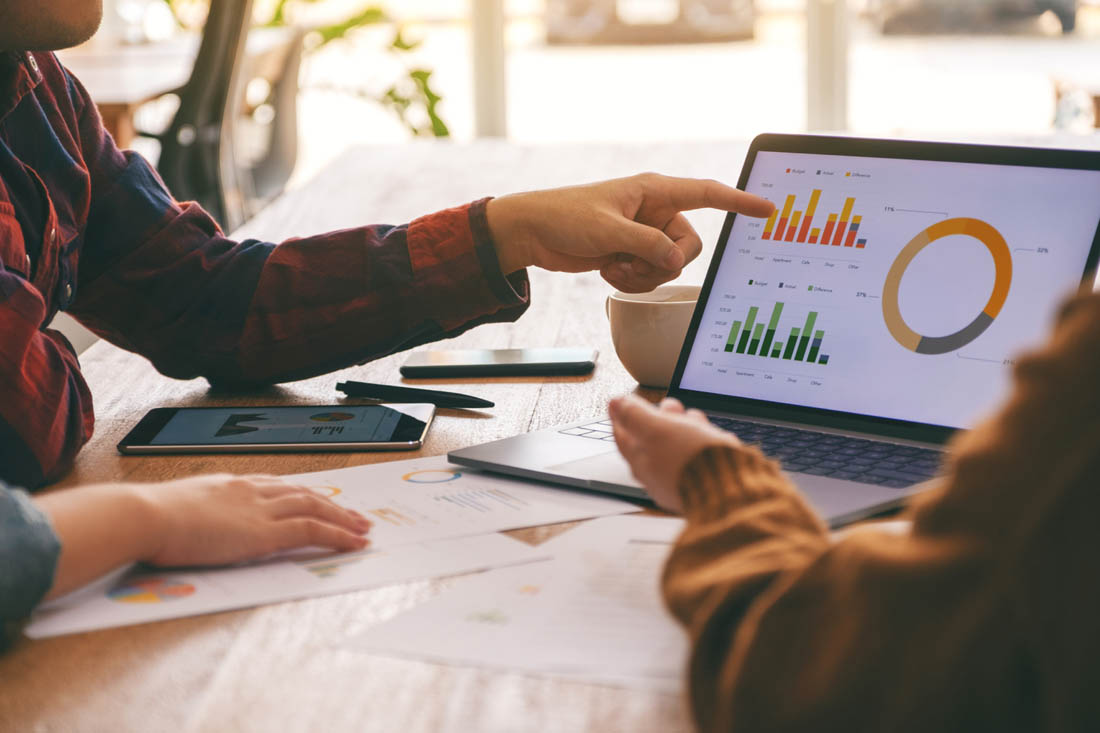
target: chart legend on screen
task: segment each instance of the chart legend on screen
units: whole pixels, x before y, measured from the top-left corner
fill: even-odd
[[[725,352],[785,360],[820,364],[825,365],[829,363],[829,355],[820,352],[825,335],[824,330],[815,330],[818,314],[815,310],[809,312],[801,328],[791,327],[787,341],[776,341],[785,304],[777,301],[774,305],[767,325],[756,321],[759,311],[759,306],[752,306],[744,318],[733,322],[725,348]]]
[[[797,198],[795,194],[788,195],[781,209],[777,207],[765,224],[762,240],[846,247],[860,249],[866,248],[867,240],[858,236],[862,222],[862,216],[852,214],[857,202],[853,197],[846,198],[840,212],[827,214],[824,230],[813,226],[822,193],[822,189],[814,189],[810,195],[808,206],[804,209],[795,209]]]

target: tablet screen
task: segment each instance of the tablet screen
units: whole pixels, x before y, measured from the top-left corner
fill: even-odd
[[[679,383],[683,389],[957,428],[969,427],[1008,394],[1012,365],[1023,350],[1039,345],[1050,331],[1059,303],[1079,286],[1100,220],[1100,171],[761,151],[757,155],[745,189],[775,202],[777,213],[767,221],[736,216]]]
[[[272,407],[180,408],[148,442],[152,445],[232,445],[253,444],[272,445],[285,444],[378,443],[417,440],[423,432],[425,423],[390,407],[379,405],[350,405],[334,407]]]

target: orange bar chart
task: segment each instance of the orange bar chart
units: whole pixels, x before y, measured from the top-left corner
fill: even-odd
[[[785,239],[784,241],[790,242],[794,241],[795,234],[797,230],[802,212],[800,211],[795,211],[792,215]]]
[[[821,240],[821,244],[830,244],[832,233],[836,225],[837,219],[837,214],[829,214],[823,236]]]
[[[844,247],[853,247],[856,242],[856,236],[862,220],[861,216],[854,216],[850,227],[848,231],[848,235],[844,243]]]
[[[798,242],[802,243],[807,241],[807,237],[813,220],[821,193],[821,190],[815,189],[811,195],[809,206],[807,207],[801,230],[799,233]]]
[[[780,215],[779,222],[774,234],[774,239],[778,241],[782,241],[789,219],[794,202],[796,198],[794,195],[789,195],[786,199],[784,206]],[[770,238],[765,232],[764,239]]]
[[[854,198],[846,198],[845,203],[831,243],[834,246],[841,246],[852,212],[854,205]]]
[[[766,240],[771,238],[773,232],[779,215],[779,209],[776,208],[766,222],[762,238]]]
[[[828,213],[824,228],[813,226],[822,193],[822,189],[813,189],[810,195],[808,204],[805,209],[796,209],[797,198],[794,194],[786,196],[783,206],[775,210],[765,224],[762,239],[778,242],[803,243],[852,247],[858,249],[866,248],[867,240],[857,237],[863,218],[852,213],[856,205],[855,197],[845,198],[841,213]]]

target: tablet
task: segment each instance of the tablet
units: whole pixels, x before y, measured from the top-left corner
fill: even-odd
[[[118,445],[119,453],[127,454],[368,451],[387,450],[412,450],[420,447],[433,419],[435,408],[432,404],[373,404],[367,405],[292,406],[256,406],[157,408],[150,411]]]

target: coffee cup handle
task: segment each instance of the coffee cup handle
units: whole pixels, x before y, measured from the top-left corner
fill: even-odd
[[[607,296],[605,300],[605,314],[608,319],[610,318],[609,310],[610,306],[611,296]]]

